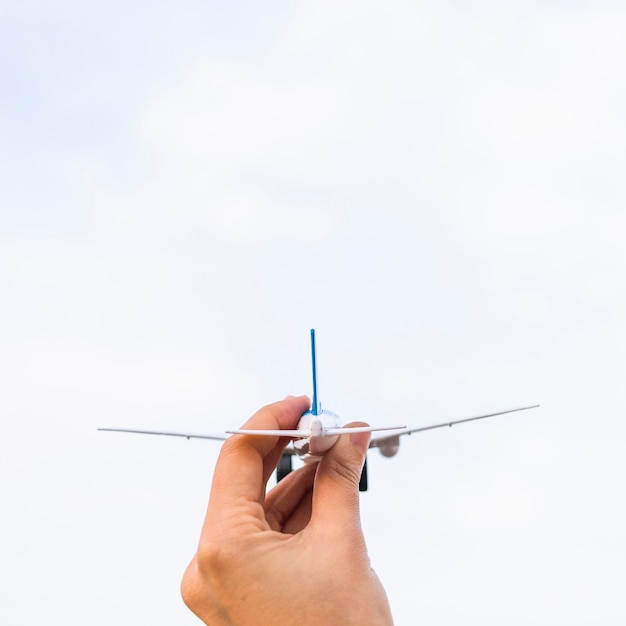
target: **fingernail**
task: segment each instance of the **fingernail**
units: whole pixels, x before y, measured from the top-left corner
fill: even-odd
[[[350,435],[350,440],[352,444],[359,448],[364,455],[367,451],[369,447],[370,435],[368,432],[361,432],[359,433],[354,433]]]

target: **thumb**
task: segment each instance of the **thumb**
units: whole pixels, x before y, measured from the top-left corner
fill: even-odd
[[[341,435],[331,449],[326,452],[319,463],[314,486],[311,522],[314,526],[327,527],[339,526],[345,529],[350,526],[360,526],[359,503],[359,494],[358,487],[362,469],[372,433],[366,432]],[[367,424],[355,422],[347,426],[367,426]]]

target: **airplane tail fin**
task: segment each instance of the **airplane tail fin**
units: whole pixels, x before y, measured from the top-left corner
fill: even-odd
[[[321,405],[318,394],[317,385],[317,365],[316,356],[315,333],[315,329],[310,329],[311,343],[312,372],[313,392],[311,413],[318,416],[321,412]]]

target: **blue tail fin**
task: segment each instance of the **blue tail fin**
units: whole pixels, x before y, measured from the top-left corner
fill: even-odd
[[[317,365],[316,358],[315,335],[315,330],[311,328],[311,349],[312,367],[313,389],[313,394],[311,412],[314,415],[319,415],[321,412],[321,405],[319,401],[317,387]]]

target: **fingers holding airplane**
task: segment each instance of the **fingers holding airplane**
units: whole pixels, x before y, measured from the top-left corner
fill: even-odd
[[[292,472],[282,480],[267,494],[264,507],[267,521],[272,530],[289,534],[294,534],[300,531],[310,522],[314,479],[318,463],[311,462]]]
[[[274,624],[295,619],[306,624],[364,624],[389,625],[393,623],[385,592],[371,568],[358,514],[358,481],[370,437],[369,433],[342,434],[319,463],[307,464],[287,476],[266,495],[258,495],[264,488],[267,468],[275,466],[282,449],[279,437],[236,436],[225,443],[215,470],[211,497],[197,552],[186,571],[181,586],[184,601],[195,614],[207,624]],[[291,398],[262,409],[248,422],[247,427],[269,429],[292,428],[308,405],[308,398]]]
[[[338,527],[345,529],[351,527],[360,529],[359,504],[359,493],[358,488],[360,477],[371,435],[369,432],[358,432],[353,434],[340,436],[335,444],[320,461],[316,476],[313,497],[312,526],[323,528],[325,532],[336,532]],[[359,427],[368,426],[360,421],[350,425]]]
[[[228,439],[223,445],[215,468],[211,498],[217,511],[224,505],[232,504],[233,500],[243,499],[252,502],[263,502],[266,483],[277,464],[281,454],[289,439],[274,437],[258,437],[242,435],[237,435]],[[250,429],[289,429],[294,427],[301,416],[311,406],[307,396],[290,397],[262,408],[249,419],[244,426]]]
[[[345,529],[345,525],[353,523],[355,528],[360,528],[358,486],[365,455],[369,446],[370,436],[369,431],[362,432],[363,423],[354,424],[345,428],[352,432],[348,435],[342,436],[318,463],[310,462],[289,475],[276,485],[266,496],[265,506],[266,518],[272,529],[288,533],[297,533],[310,523],[314,498],[316,515],[319,524],[326,528],[328,524],[327,518],[334,520]]]

